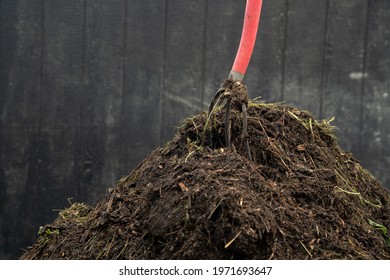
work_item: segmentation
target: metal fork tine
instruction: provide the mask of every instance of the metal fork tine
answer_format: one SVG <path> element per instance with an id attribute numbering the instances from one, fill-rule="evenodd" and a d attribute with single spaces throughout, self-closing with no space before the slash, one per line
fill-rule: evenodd
<path id="1" fill-rule="evenodd" d="M 247 108 L 245 103 L 242 103 L 242 109 L 243 127 L 242 136 L 245 143 L 248 155 L 248 158 L 251 162 L 252 160 L 249 143 L 248 138 L 247 121 Z"/>
<path id="2" fill-rule="evenodd" d="M 224 89 L 222 88 L 220 88 L 215 94 L 209 106 L 208 115 L 209 116 L 213 110 L 215 106 L 217 106 L 222 93 L 224 92 Z"/>
<path id="3" fill-rule="evenodd" d="M 225 146 L 228 148 L 230 148 L 230 143 L 231 135 L 230 128 L 231 130 L 230 123 L 230 114 L 231 102 L 231 98 L 228 98 L 226 105 L 225 122 Z"/>

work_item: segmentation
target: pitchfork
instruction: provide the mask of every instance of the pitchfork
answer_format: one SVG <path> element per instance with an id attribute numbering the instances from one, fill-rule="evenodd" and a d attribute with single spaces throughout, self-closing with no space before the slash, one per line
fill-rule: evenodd
<path id="1" fill-rule="evenodd" d="M 231 70 L 228 79 L 240 85 L 243 80 L 252 55 L 256 39 L 259 23 L 262 5 L 263 0 L 247 0 L 244 20 L 241 38 L 238 50 Z M 230 109 L 232 101 L 232 95 L 224 88 L 220 88 L 214 96 L 209 107 L 208 116 L 209 118 L 214 109 L 222 100 L 226 100 L 225 110 L 226 108 L 225 119 L 225 145 L 228 149 L 230 145 L 231 134 L 230 129 Z M 247 105 L 243 102 L 241 106 L 243 117 L 243 129 L 242 136 L 245 141 L 246 147 L 248 154 L 248 158 L 252 160 L 248 141 L 247 122 Z"/>

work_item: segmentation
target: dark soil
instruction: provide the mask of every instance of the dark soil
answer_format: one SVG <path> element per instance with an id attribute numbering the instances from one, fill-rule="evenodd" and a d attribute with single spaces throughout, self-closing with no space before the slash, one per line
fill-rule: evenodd
<path id="1" fill-rule="evenodd" d="M 245 99 L 245 87 L 226 81 L 224 86 L 233 99 L 230 117 L 232 148 L 225 149 L 225 110 L 223 106 L 216 108 L 208 120 L 205 112 L 185 120 L 172 140 L 163 148 L 155 150 L 128 176 L 120 181 L 92 206 L 76 203 L 61 212 L 54 222 L 42 228 L 36 243 L 23 254 L 22 259 L 390 259 L 389 236 L 385 229 L 390 228 L 390 197 L 388 191 L 348 153 L 339 148 L 332 127 L 327 121 L 316 121 L 309 113 L 281 104 L 254 103 Z M 243 127 L 242 122 L 241 102 L 248 102 L 248 130 L 251 161 L 242 136 Z"/>

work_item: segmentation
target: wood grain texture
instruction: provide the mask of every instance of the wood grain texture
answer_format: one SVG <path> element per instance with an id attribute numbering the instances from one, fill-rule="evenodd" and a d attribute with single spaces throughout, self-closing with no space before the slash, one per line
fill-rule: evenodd
<path id="1" fill-rule="evenodd" d="M 173 136 L 175 129 L 183 119 L 195 113 L 200 112 L 202 106 L 201 102 L 203 89 L 202 84 L 202 77 L 204 45 L 204 31 L 206 4 L 206 0 L 190 0 L 186 1 L 178 0 L 171 0 L 167 2 L 166 15 L 166 30 L 164 64 L 164 75 L 162 96 L 161 137 L 161 144 L 165 143 Z"/>
<path id="2" fill-rule="evenodd" d="M 343 148 L 351 152 L 358 157 L 360 156 L 360 150 L 357 145 L 359 141 L 351 141 L 351 139 L 359 139 L 360 135 L 360 128 L 361 92 L 364 74 L 363 71 L 367 15 L 367 0 L 349 1 L 347 0 L 337 1 L 330 1 L 328 20 L 328 32 L 325 43 L 324 68 L 323 72 L 321 93 L 322 105 L 320 114 L 322 118 L 328 119 L 335 117 L 334 125 L 338 126 L 337 135 L 340 139 L 340 143 Z"/>
<path id="3" fill-rule="evenodd" d="M 79 166 L 79 184 L 77 197 L 79 201 L 87 201 L 91 203 L 104 193 L 108 186 L 114 185 L 119 175 L 121 155 L 121 138 L 123 87 L 123 70 L 125 46 L 124 42 L 126 26 L 126 3 L 122 0 L 105 1 L 100 0 L 85 1 L 85 53 L 84 74 L 86 86 L 82 96 L 80 123 L 81 129 L 81 140 Z"/>
<path id="4" fill-rule="evenodd" d="M 364 66 L 364 72 L 366 76 L 363 81 L 361 101 L 362 102 L 361 113 L 361 126 L 360 131 L 361 137 L 358 143 L 360 152 L 359 158 L 369 170 L 387 186 L 390 186 L 390 176 L 389 172 L 390 160 L 390 99 L 389 95 L 390 81 L 390 1 L 381 0 L 379 1 L 369 1 L 369 5 L 367 23 L 367 35 Z"/>
<path id="5" fill-rule="evenodd" d="M 52 209 L 60 209 L 69 205 L 68 198 L 76 198 L 79 179 L 78 162 L 80 158 L 81 124 L 81 102 L 84 92 L 83 82 L 84 36 L 84 6 L 82 1 L 72 0 L 68 1 L 55 0 L 43 2 L 43 38 L 42 43 L 43 51 L 43 61 L 41 103 L 41 125 L 40 130 L 39 153 L 41 162 L 40 167 L 40 187 L 38 195 L 38 214 L 40 218 L 40 223 L 46 223 L 52 220 L 57 214 Z"/>
<path id="6" fill-rule="evenodd" d="M 124 23 L 125 27 L 124 39 L 125 46 L 122 64 L 122 68 L 123 107 L 121 129 L 122 136 L 121 141 L 121 159 L 120 174 L 123 176 L 127 174 L 146 157 L 145 156 L 160 145 L 160 133 L 162 109 L 161 105 L 164 69 L 164 43 L 166 16 L 166 1 L 162 1 L 147 0 L 145 1 L 135 1 L 127 4 L 126 11 L 127 15 Z"/>
<path id="7" fill-rule="evenodd" d="M 246 77 L 246 81 L 249 93 L 252 98 L 259 97 L 268 102 L 275 102 L 282 101 L 282 94 L 284 82 L 284 59 L 286 43 L 286 37 L 288 18 L 288 0 L 283 1 L 264 1 L 262 11 L 258 35 L 255 48 L 252 59 L 250 63 Z"/>
<path id="8" fill-rule="evenodd" d="M 33 239 L 38 219 L 37 206 L 37 197 L 39 189 L 39 161 L 38 148 L 40 119 L 41 55 L 41 43 L 42 30 L 40 29 L 41 9 L 40 1 L 1 1 L 1 36 L 0 47 L 1 72 L 0 93 L 1 97 L 0 110 L 0 190 L 1 201 L 0 212 L 0 258 L 8 258 L 17 252 L 22 253 L 21 248 L 27 246 Z"/>
<path id="9" fill-rule="evenodd" d="M 203 98 L 202 110 L 208 109 L 208 106 L 220 85 L 228 76 L 234 61 L 235 54 L 238 48 L 240 39 L 245 7 L 240 1 L 230 0 L 213 0 L 207 2 L 207 14 L 206 19 L 207 27 L 205 37 L 203 88 Z"/>
<path id="10" fill-rule="evenodd" d="M 281 99 L 302 109 L 310 111 L 314 116 L 319 117 L 320 109 L 320 101 L 321 75 L 323 66 L 324 44 L 324 39 L 326 31 L 328 8 L 328 0 L 310 1 L 312 0 L 288 0 L 288 22 L 285 37 L 286 43 L 284 58 L 284 82 Z"/>

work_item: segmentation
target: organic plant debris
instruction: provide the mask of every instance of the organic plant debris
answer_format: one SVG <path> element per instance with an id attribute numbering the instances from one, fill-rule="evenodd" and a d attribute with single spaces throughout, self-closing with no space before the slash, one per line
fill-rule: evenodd
<path id="1" fill-rule="evenodd" d="M 342 150 L 338 145 L 329 121 L 317 121 L 308 113 L 283 104 L 268 104 L 240 99 L 246 90 L 244 86 L 226 81 L 224 85 L 233 98 L 230 116 L 231 130 L 231 148 L 225 148 L 225 107 L 221 106 L 215 109 L 209 117 L 205 112 L 190 117 L 183 122 L 173 139 L 162 148 L 155 150 L 129 175 L 121 180 L 92 206 L 76 203 L 61 211 L 56 221 L 41 228 L 36 243 L 22 255 L 21 259 L 389 259 L 390 196 L 388 191 L 348 153 Z M 248 138 L 251 156 L 250 160 L 243 136 L 243 114 L 237 101 L 248 102 L 247 121 Z"/>

